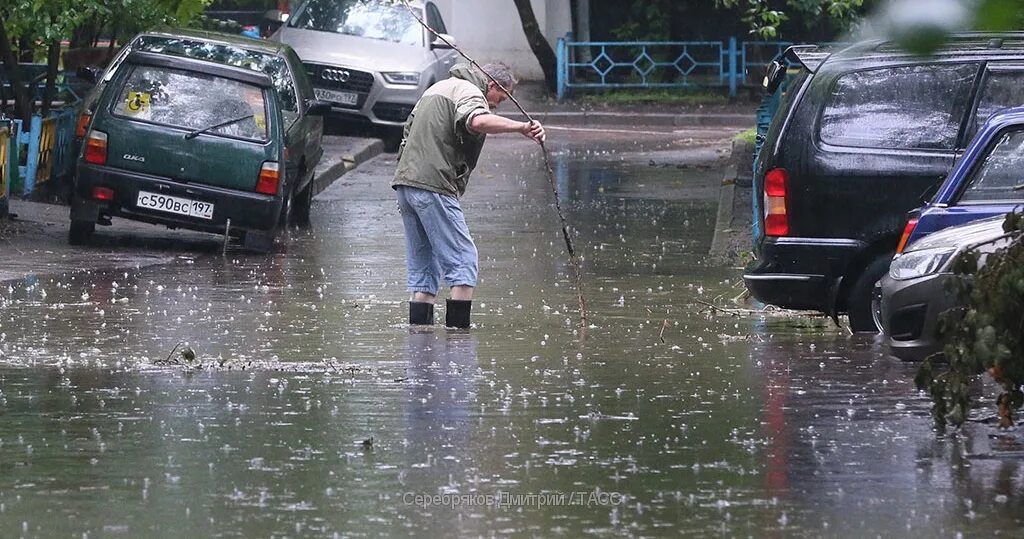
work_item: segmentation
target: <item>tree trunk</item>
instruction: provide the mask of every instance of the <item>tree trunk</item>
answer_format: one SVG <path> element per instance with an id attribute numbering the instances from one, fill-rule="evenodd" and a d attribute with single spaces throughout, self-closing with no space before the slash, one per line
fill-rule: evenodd
<path id="1" fill-rule="evenodd" d="M 591 42 L 590 21 L 590 0 L 574 0 L 574 8 L 573 19 L 575 23 L 575 40 L 581 42 Z M 588 62 L 592 62 L 592 55 L 590 47 L 579 47 L 576 51 L 579 56 L 575 61 Z"/>
<path id="2" fill-rule="evenodd" d="M 4 25 L 2 20 L 0 20 L 0 54 L 4 63 L 11 86 L 14 99 L 15 111 L 15 116 L 23 121 L 26 126 L 31 119 L 31 97 L 27 87 L 23 84 L 18 67 L 18 61 L 12 48 Z"/>
<path id="3" fill-rule="evenodd" d="M 519 13 L 523 29 L 529 44 L 539 63 L 543 72 L 548 89 L 554 93 L 557 89 L 556 85 L 557 61 L 554 52 L 541 30 L 531 4 L 530 0 L 513 0 Z"/>
<path id="4" fill-rule="evenodd" d="M 46 83 L 42 101 L 41 112 L 41 117 L 46 118 L 49 112 L 55 96 L 56 80 L 60 59 L 61 45 L 59 40 L 53 40 L 49 45 L 47 61 Z"/>

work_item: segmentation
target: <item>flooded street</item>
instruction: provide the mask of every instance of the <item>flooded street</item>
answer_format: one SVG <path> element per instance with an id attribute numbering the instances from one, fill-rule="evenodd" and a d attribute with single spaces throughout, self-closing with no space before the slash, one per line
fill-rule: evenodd
<path id="1" fill-rule="evenodd" d="M 652 535 L 799 537 L 989 536 L 1018 534 L 1024 521 L 1021 465 L 1017 459 L 968 459 L 969 437 L 938 437 L 932 429 L 928 399 L 913 388 L 914 367 L 889 358 L 871 337 L 849 335 L 826 320 L 751 313 L 730 302 L 742 293 L 740 270 L 707 261 L 731 131 L 627 132 L 552 129 L 548 137 L 558 186 L 580 252 L 591 326 L 581 331 L 571 268 L 537 146 L 520 137 L 491 137 L 462 205 L 481 254 L 472 330 L 408 329 L 402 227 L 390 181 L 396 157 L 385 154 L 344 176 L 313 202 L 313 232 L 294 231 L 270 258 L 230 250 L 222 257 L 218 238 L 179 245 L 173 263 L 126 271 L 92 272 L 13 283 L 0 289 L 0 537 L 287 537 L 425 535 L 567 536 Z"/>

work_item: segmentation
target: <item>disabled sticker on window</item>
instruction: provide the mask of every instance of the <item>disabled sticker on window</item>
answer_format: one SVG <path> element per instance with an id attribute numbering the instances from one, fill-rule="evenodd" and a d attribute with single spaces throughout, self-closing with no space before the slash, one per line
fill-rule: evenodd
<path id="1" fill-rule="evenodd" d="M 139 92 L 129 91 L 127 97 L 126 108 L 126 112 L 133 115 L 137 115 L 150 112 L 151 102 L 151 94 L 146 92 Z"/>

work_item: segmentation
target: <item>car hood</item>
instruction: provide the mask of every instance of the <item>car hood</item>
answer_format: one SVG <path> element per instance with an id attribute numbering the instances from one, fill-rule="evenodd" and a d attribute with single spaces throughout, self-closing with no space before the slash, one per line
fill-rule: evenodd
<path id="1" fill-rule="evenodd" d="M 373 72 L 421 71 L 425 64 L 427 51 L 422 47 L 354 36 L 311 30 L 289 28 L 285 26 L 273 35 L 271 39 L 290 45 L 304 62 L 341 66 Z"/>
<path id="2" fill-rule="evenodd" d="M 1002 225 L 1005 220 L 1005 214 L 989 218 L 962 225 L 951 227 L 936 232 L 914 242 L 906 249 L 905 253 L 930 249 L 947 248 L 954 248 L 961 249 L 991 242 L 1005 235 Z"/>

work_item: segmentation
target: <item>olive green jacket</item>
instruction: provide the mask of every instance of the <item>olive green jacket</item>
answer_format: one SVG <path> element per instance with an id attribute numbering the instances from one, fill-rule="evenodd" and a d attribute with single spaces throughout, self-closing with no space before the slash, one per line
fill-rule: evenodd
<path id="1" fill-rule="evenodd" d="M 474 115 L 490 112 L 485 96 L 488 80 L 482 72 L 467 64 L 459 64 L 450 69 L 451 77 L 429 87 L 416 105 L 405 124 L 403 138 L 398 154 L 399 161 L 391 187 L 409 186 L 460 198 L 465 192 L 469 177 L 476 165 L 486 136 L 469 131 L 467 124 Z"/>

